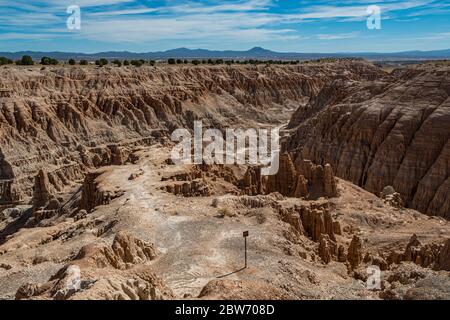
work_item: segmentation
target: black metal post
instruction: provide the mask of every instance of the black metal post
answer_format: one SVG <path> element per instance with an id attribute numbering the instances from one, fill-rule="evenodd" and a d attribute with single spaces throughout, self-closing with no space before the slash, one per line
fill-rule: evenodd
<path id="1" fill-rule="evenodd" d="M 245 239 L 245 269 L 247 269 L 247 237 L 243 238 Z"/>

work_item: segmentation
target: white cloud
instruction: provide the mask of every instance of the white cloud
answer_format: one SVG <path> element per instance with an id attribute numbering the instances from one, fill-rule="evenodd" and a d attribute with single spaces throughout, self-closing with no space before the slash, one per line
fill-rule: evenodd
<path id="1" fill-rule="evenodd" d="M 443 33 L 439 33 L 429 34 L 428 35 L 421 37 L 417 37 L 413 39 L 417 40 L 437 40 L 450 39 L 450 32 L 441 32 Z"/>
<path id="2" fill-rule="evenodd" d="M 347 33 L 333 34 L 319 34 L 315 37 L 320 40 L 332 40 L 347 39 L 354 38 L 358 37 L 359 33 L 355 32 L 351 33 Z"/>
<path id="3" fill-rule="evenodd" d="M 106 16 L 125 15 L 134 15 L 150 13 L 159 11 L 158 9 L 146 8 L 143 8 L 139 9 L 120 10 L 112 11 L 107 11 L 97 12 L 89 14 L 89 16 Z"/>
<path id="4" fill-rule="evenodd" d="M 166 0 L 165 5 L 158 6 L 151 0 L 139 3 L 134 0 L 41 0 L 43 9 L 32 2 L 19 0 L 12 7 L 10 1 L 0 0 L 0 10 L 4 5 L 10 13 L 0 16 L 0 32 L 10 38 L 23 34 L 23 38 L 33 38 L 47 33 L 51 35 L 56 30 L 62 33 L 67 33 L 65 8 L 70 4 L 80 5 L 82 12 L 81 32 L 70 33 L 73 38 L 111 42 L 133 42 L 142 43 L 156 41 L 168 41 L 181 40 L 191 43 L 233 42 L 238 43 L 272 41 L 297 41 L 307 38 L 291 26 L 302 22 L 327 20 L 340 21 L 360 21 L 367 17 L 367 1 L 340 1 L 341 6 L 316 4 L 302 7 L 300 2 L 298 8 L 285 13 L 278 13 L 269 9 L 277 5 L 276 0 L 202 1 Z M 444 8 L 432 0 L 378 1 L 382 11 L 383 19 L 395 18 L 396 12 L 413 8 L 424 10 L 426 4 L 436 10 Z M 311 37 L 320 40 L 333 40 L 355 38 L 359 36 L 358 32 L 336 33 L 324 32 Z M 2 25 L 7 26 L 7 30 L 2 30 Z"/>
<path id="5" fill-rule="evenodd" d="M 188 14 L 192 13 L 196 14 L 203 13 L 215 13 L 227 11 L 234 12 L 267 10 L 272 4 L 272 0 L 251 0 L 247 1 L 240 1 L 235 3 L 231 3 L 227 2 L 214 5 L 207 5 L 199 3 L 191 3 L 173 6 L 169 6 L 165 8 L 168 11 L 184 14 Z"/>

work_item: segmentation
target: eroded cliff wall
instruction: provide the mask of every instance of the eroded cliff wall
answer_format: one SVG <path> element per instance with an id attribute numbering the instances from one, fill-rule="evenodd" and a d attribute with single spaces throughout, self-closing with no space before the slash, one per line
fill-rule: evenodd
<path id="1" fill-rule="evenodd" d="M 385 186 L 393 186 L 396 191 L 400 193 L 407 206 L 427 214 L 450 218 L 450 69 L 444 66 L 436 69 L 424 66 L 413 70 L 397 70 L 389 77 L 373 82 L 361 81 L 340 83 L 331 90 L 328 85 L 306 106 L 298 109 L 289 126 L 293 133 L 288 144 L 288 149 L 300 158 L 313 160 L 317 163 L 331 163 L 337 176 L 356 184 L 375 194 L 380 194 Z"/>

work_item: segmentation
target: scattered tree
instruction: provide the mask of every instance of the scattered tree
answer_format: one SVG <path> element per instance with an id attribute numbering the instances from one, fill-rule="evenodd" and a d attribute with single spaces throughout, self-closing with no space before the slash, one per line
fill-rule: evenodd
<path id="1" fill-rule="evenodd" d="M 68 65 L 75 65 L 76 63 L 77 62 L 73 59 L 69 59 L 68 63 L 70 64 Z"/>
<path id="2" fill-rule="evenodd" d="M 96 60 L 95 63 L 97 66 L 102 67 L 108 64 L 110 62 L 106 59 L 102 58 L 103 59 Z"/>
<path id="3" fill-rule="evenodd" d="M 143 60 L 132 60 L 131 62 L 131 66 L 132 65 L 136 67 L 141 67 L 143 64 Z"/>
<path id="4" fill-rule="evenodd" d="M 169 60 L 168 58 L 168 63 L 169 65 L 173 65 L 176 64 L 176 60 L 172 58 L 170 58 Z"/>
<path id="5" fill-rule="evenodd" d="M 34 62 L 31 56 L 27 55 L 24 55 L 20 60 L 16 61 L 16 64 L 19 65 L 34 65 Z"/>
<path id="6" fill-rule="evenodd" d="M 11 64 L 14 62 L 11 59 L 3 57 L 0 57 L 0 65 L 4 65 Z"/>
<path id="7" fill-rule="evenodd" d="M 88 61 L 86 60 L 80 60 L 80 65 L 88 65 Z"/>

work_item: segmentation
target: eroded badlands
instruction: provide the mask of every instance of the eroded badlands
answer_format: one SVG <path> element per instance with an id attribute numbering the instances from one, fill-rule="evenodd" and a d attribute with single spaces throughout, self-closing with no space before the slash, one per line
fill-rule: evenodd
<path id="1" fill-rule="evenodd" d="M 168 67 L 119 68 L 67 67 L 30 68 L 2 67 L 0 82 L 0 298 L 12 299 L 437 299 L 450 297 L 450 183 L 450 129 L 450 68 L 446 63 L 428 64 L 388 72 L 365 61 L 338 60 L 306 63 L 296 66 Z M 174 165 L 170 159 L 170 133 L 177 128 L 192 128 L 195 120 L 202 120 L 206 128 L 283 128 L 283 148 L 279 174 L 265 178 L 256 166 Z M 367 286 L 369 266 L 377 266 L 381 271 L 381 287 L 372 291 Z M 249 267 L 244 269 L 242 231 L 249 231 Z"/>

